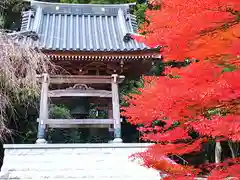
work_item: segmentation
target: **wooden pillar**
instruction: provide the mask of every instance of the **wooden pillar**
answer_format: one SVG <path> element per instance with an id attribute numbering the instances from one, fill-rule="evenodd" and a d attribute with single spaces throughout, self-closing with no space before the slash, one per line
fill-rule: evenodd
<path id="1" fill-rule="evenodd" d="M 113 119 L 113 115 L 112 104 L 112 98 L 111 101 L 108 102 L 108 117 L 109 119 Z M 111 137 L 115 136 L 113 135 L 114 131 L 113 125 L 111 123 L 108 128 L 108 130 L 110 137 Z M 112 139 L 108 142 L 111 143 L 112 143 Z"/>
<path id="2" fill-rule="evenodd" d="M 39 118 L 40 120 L 38 126 L 38 130 L 37 139 L 36 143 L 39 144 L 43 144 L 48 142 L 45 139 L 45 125 L 44 120 L 45 122 L 48 118 L 48 95 L 49 77 L 47 73 L 44 73 L 42 79 L 41 95 L 40 102 L 40 109 Z"/>
<path id="3" fill-rule="evenodd" d="M 120 143 L 122 142 L 121 135 L 121 128 L 120 111 L 119 98 L 118 85 L 118 81 L 117 83 L 118 76 L 117 74 L 113 74 L 112 77 L 111 88 L 112 86 L 112 105 L 113 111 L 114 127 L 114 138 L 113 143 Z"/>

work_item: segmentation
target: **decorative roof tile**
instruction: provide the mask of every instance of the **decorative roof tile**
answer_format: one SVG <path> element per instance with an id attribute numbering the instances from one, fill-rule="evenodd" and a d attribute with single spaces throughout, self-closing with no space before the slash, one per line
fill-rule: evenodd
<path id="1" fill-rule="evenodd" d="M 38 43 L 42 50 L 65 51 L 78 51 L 91 52 L 96 51 L 100 52 L 119 51 L 137 51 L 150 50 L 150 48 L 141 43 L 137 42 L 131 38 L 126 41 L 124 39 L 126 34 L 135 34 L 137 25 L 135 16 L 130 14 L 130 4 L 108 5 L 79 4 L 44 3 L 33 1 L 32 4 L 32 9 L 23 13 L 22 27 L 21 31 L 35 31 L 39 38 Z"/>

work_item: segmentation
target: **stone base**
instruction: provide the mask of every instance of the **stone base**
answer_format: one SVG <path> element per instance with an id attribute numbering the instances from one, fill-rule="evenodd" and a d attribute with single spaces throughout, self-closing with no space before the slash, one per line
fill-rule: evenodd
<path id="1" fill-rule="evenodd" d="M 36 142 L 36 144 L 47 144 L 47 141 L 44 139 L 37 139 Z"/>
<path id="2" fill-rule="evenodd" d="M 0 180 L 75 180 L 145 180 L 149 179 L 154 180 L 160 180 L 159 172 L 153 169 L 149 169 L 139 165 L 139 161 L 133 161 L 128 157 L 132 154 L 145 151 L 152 144 L 130 143 L 90 143 L 72 144 L 68 143 L 64 144 L 49 144 L 14 144 L 4 145 L 6 158 L 0 174 Z M 119 168 L 127 169 L 127 171 L 120 171 Z M 114 162 L 118 162 L 116 166 L 112 165 Z"/>
<path id="3" fill-rule="evenodd" d="M 122 143 L 124 141 L 120 138 L 116 138 L 111 142 L 114 143 Z"/>

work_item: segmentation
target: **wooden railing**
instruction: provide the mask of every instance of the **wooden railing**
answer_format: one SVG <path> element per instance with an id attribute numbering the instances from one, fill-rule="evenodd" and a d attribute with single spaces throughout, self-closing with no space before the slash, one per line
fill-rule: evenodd
<path id="1" fill-rule="evenodd" d="M 48 97 L 105 97 L 110 98 L 112 97 L 112 93 L 111 91 L 103 90 L 87 90 L 71 89 L 64 89 L 60 90 L 52 90 L 48 92 Z"/>
<path id="2" fill-rule="evenodd" d="M 114 119 L 46 119 L 48 120 L 44 120 L 44 124 L 52 125 L 56 124 L 67 125 L 65 124 L 70 125 L 96 125 L 100 124 L 100 125 L 102 124 L 109 125 L 114 123 Z M 40 122 L 40 120 L 38 117 L 37 121 Z"/>

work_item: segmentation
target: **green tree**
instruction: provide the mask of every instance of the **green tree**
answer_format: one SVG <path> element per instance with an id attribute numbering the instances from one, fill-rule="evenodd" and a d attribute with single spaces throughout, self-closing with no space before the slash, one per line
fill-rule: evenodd
<path id="1" fill-rule="evenodd" d="M 145 13 L 147 9 L 147 4 L 145 3 L 140 3 L 138 4 L 137 4 L 134 11 L 135 16 L 136 14 L 137 20 L 138 25 L 140 25 L 146 21 L 145 17 Z"/>
<path id="2" fill-rule="evenodd" d="M 29 7 L 29 3 L 22 0 L 4 0 L 1 4 L 0 22 L 0 24 L 1 28 L 15 30 L 19 30 L 21 21 L 21 11 L 26 8 Z"/>

